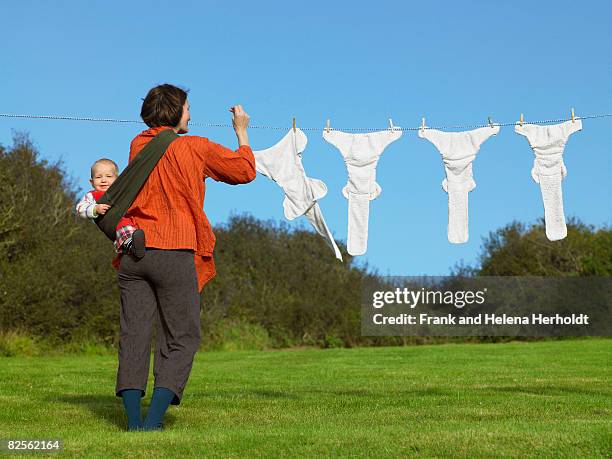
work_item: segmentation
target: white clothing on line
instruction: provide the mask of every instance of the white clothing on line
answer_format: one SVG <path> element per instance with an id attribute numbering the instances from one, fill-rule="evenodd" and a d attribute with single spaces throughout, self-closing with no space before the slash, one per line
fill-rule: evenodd
<path id="1" fill-rule="evenodd" d="M 442 187 L 448 194 L 448 224 L 447 235 L 449 242 L 457 244 L 467 242 L 469 237 L 468 222 L 468 193 L 477 186 L 473 178 L 472 165 L 482 143 L 492 136 L 497 134 L 500 129 L 499 125 L 495 125 L 462 132 L 446 132 L 434 129 L 420 129 L 418 133 L 419 137 L 429 140 L 438 150 L 442 156 L 444 164 L 446 176 L 442 183 Z"/>
<path id="2" fill-rule="evenodd" d="M 338 149 L 342 155 L 347 168 L 348 176 L 348 184 L 342 189 L 343 194 L 348 200 L 348 227 L 347 250 L 350 255 L 363 255 L 367 249 L 369 210 L 369 201 L 377 198 L 383 190 L 376 181 L 376 168 L 379 158 L 387 146 L 401 137 L 402 131 L 396 128 L 387 130 L 367 133 L 352 134 L 334 130 L 323 130 L 323 138 Z"/>
<path id="3" fill-rule="evenodd" d="M 257 171 L 274 181 L 283 189 L 285 196 L 283 203 L 285 217 L 290 221 L 304 214 L 317 232 L 324 237 L 334 252 L 337 259 L 342 260 L 342 255 L 325 221 L 317 201 L 327 194 L 327 187 L 323 181 L 307 177 L 301 161 L 301 156 L 307 144 L 307 138 L 303 131 L 297 128 L 294 132 L 292 128 L 277 144 L 267 149 L 254 152 Z"/>
<path id="4" fill-rule="evenodd" d="M 563 161 L 564 148 L 571 134 L 582 129 L 582 121 L 578 119 L 554 125 L 543 126 L 531 124 L 515 124 L 515 132 L 526 137 L 535 155 L 534 163 L 531 173 L 533 180 L 540 185 L 541 192 L 543 200 L 545 216 L 545 225 L 547 238 L 552 241 L 563 239 L 567 236 L 567 230 L 563 206 L 561 182 L 568 173 Z"/>

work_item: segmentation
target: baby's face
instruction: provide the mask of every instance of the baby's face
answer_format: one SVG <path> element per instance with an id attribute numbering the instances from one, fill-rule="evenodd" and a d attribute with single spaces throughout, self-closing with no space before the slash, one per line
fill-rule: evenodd
<path id="1" fill-rule="evenodd" d="M 94 173 L 92 178 L 90 182 L 96 191 L 106 191 L 116 179 L 117 175 L 114 166 L 110 164 L 102 163 L 98 163 L 94 168 Z"/>

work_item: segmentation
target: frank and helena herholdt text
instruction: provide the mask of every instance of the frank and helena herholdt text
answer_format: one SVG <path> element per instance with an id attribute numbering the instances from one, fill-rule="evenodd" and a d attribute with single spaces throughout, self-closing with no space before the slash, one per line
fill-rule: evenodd
<path id="1" fill-rule="evenodd" d="M 589 316 L 585 314 L 574 314 L 563 316 L 558 314 L 552 315 L 536 314 L 532 314 L 524 316 L 513 316 L 505 314 L 478 314 L 474 316 L 454 316 L 450 314 L 438 316 L 424 313 L 418 314 L 410 314 L 405 313 L 388 317 L 381 314 L 374 314 L 371 319 L 375 325 L 545 325 L 589 325 Z"/>

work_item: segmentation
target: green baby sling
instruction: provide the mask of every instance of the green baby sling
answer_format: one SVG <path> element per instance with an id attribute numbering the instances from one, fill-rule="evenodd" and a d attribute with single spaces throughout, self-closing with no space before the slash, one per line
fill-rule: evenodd
<path id="1" fill-rule="evenodd" d="M 131 206 L 153 170 L 169 146 L 178 136 L 172 128 L 160 132 L 153 139 L 148 142 L 100 198 L 96 203 L 101 204 L 107 204 L 111 206 L 104 215 L 100 215 L 93 220 L 112 242 L 116 240 L 116 228 L 120 220 Z"/>

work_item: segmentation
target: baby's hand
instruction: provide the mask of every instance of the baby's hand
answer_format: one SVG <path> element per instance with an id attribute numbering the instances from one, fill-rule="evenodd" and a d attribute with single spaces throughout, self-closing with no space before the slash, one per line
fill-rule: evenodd
<path id="1" fill-rule="evenodd" d="M 106 212 L 111 206 L 107 204 L 98 204 L 95 206 L 95 210 L 98 215 L 104 215 Z"/>

